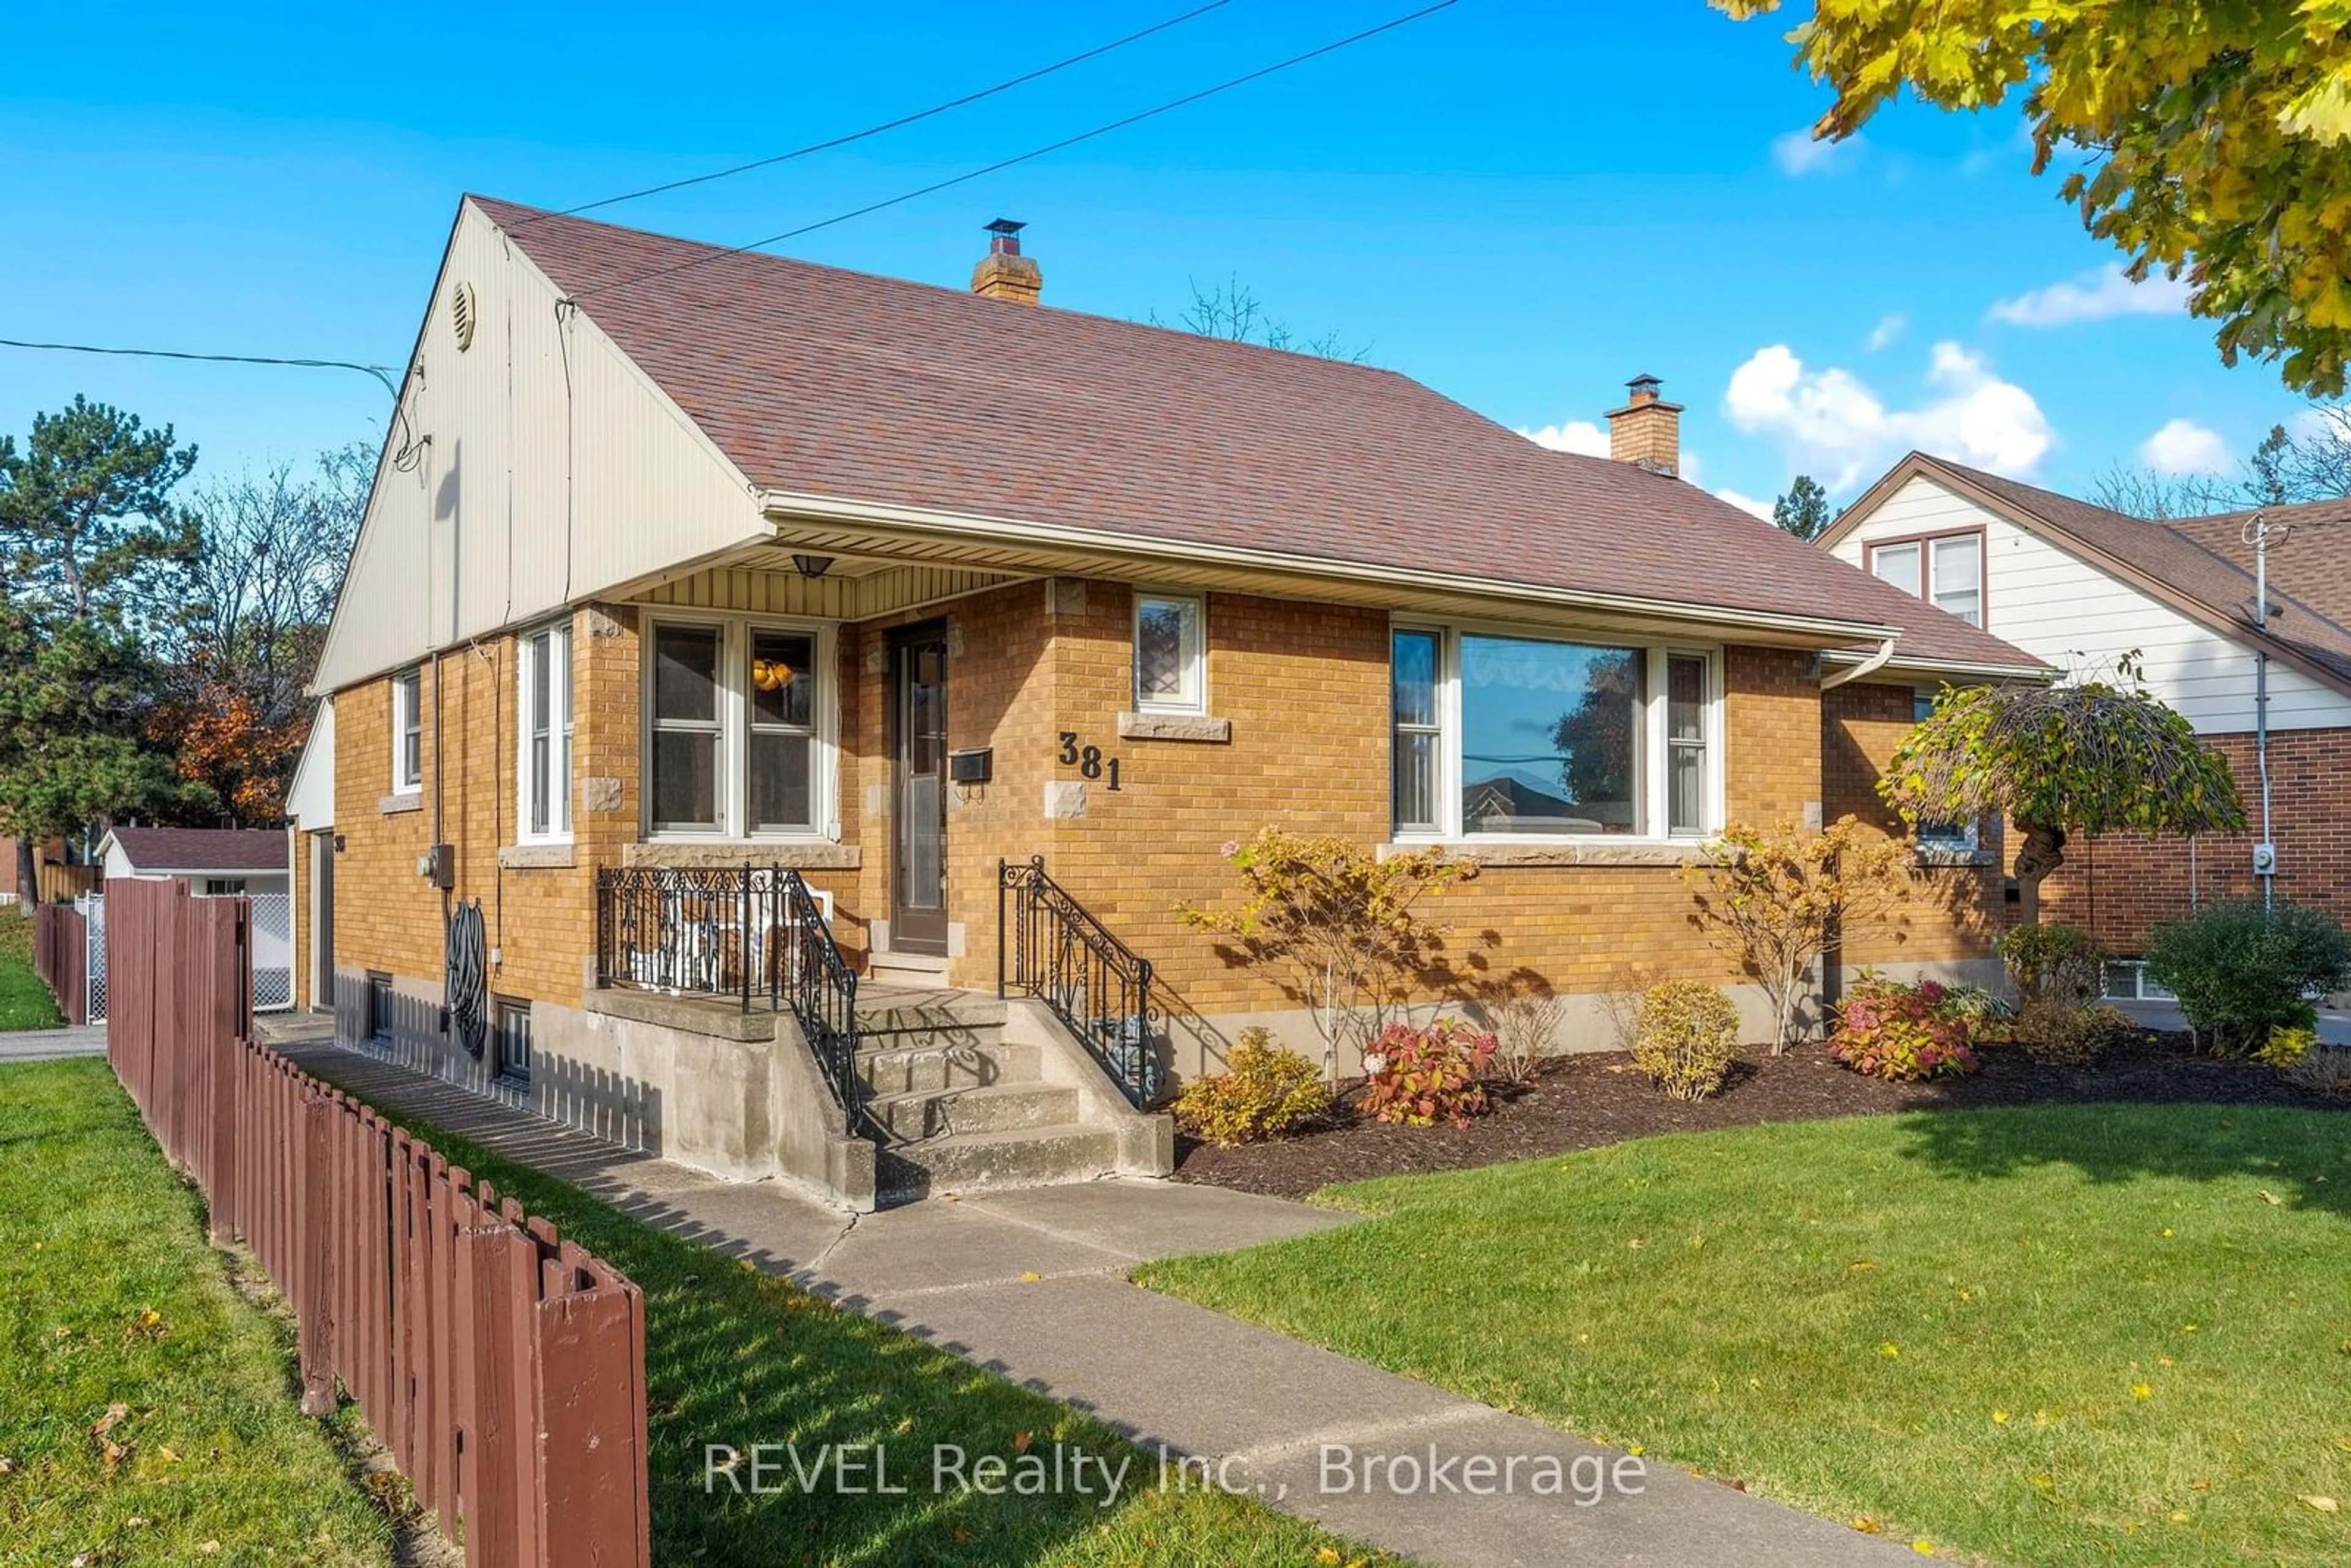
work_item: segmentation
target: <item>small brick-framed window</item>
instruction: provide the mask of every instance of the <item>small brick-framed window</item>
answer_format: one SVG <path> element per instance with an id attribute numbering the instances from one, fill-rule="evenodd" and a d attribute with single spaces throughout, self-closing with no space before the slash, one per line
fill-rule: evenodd
<path id="1" fill-rule="evenodd" d="M 571 628 L 568 619 L 540 626 L 519 638 L 517 722 L 517 834 L 524 841 L 568 840 L 571 832 L 571 761 L 573 721 Z"/>
<path id="2" fill-rule="evenodd" d="M 1980 824 L 1977 821 L 1933 821 L 1922 820 L 1915 826 L 1916 845 L 1922 850 L 1948 852 L 1974 852 L 1981 848 Z M 1914 723 L 1922 723 L 1931 716 L 1937 700 L 1936 694 L 1919 690 L 1914 695 Z"/>
<path id="3" fill-rule="evenodd" d="M 1139 711 L 1201 714 L 1207 710 L 1204 600 L 1196 596 L 1139 591 L 1134 597 L 1134 701 Z"/>
<path id="4" fill-rule="evenodd" d="M 392 677 L 391 691 L 391 736 L 392 794 L 398 795 L 420 793 L 422 785 L 421 753 L 421 667 L 413 667 Z"/>

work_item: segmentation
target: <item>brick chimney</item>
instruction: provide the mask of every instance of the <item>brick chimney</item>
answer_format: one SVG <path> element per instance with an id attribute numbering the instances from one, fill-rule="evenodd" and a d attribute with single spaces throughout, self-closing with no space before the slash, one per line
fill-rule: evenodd
<path id="1" fill-rule="evenodd" d="M 1039 302 L 1042 283 L 1041 272 L 1036 261 L 1022 255 L 1019 235 L 1025 224 L 999 217 L 986 226 L 991 236 L 988 252 L 973 270 L 971 291 L 984 297 L 1034 305 Z"/>
<path id="2" fill-rule="evenodd" d="M 1678 421 L 1683 406 L 1660 399 L 1660 382 L 1656 377 L 1642 373 L 1628 382 L 1628 403 L 1608 413 L 1611 458 L 1673 477 L 1678 474 Z"/>

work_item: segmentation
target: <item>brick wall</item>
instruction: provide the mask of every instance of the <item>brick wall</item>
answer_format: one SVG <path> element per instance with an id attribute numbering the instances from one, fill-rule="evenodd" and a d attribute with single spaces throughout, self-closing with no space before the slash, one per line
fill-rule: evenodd
<path id="1" fill-rule="evenodd" d="M 1377 846 L 1389 839 L 1389 618 L 1376 611 L 1217 593 L 1206 601 L 1208 712 L 1231 723 L 1227 742 L 1121 737 L 1120 716 L 1132 709 L 1131 590 L 1118 582 L 1062 580 L 1023 584 L 838 631 L 842 839 L 862 860 L 804 872 L 836 898 L 836 936 L 855 961 L 891 912 L 890 632 L 915 621 L 944 621 L 950 643 L 950 746 L 994 748 L 992 782 L 949 789 L 949 896 L 955 982 L 985 988 L 996 978 L 996 862 L 1042 853 L 1054 875 L 1160 971 L 1172 1011 L 1226 1016 L 1292 1008 L 1269 977 L 1225 963 L 1211 939 L 1183 928 L 1176 905 L 1230 900 L 1238 883 L 1218 850 L 1270 823 Z M 500 993 L 578 1006 L 593 949 L 593 868 L 639 854 L 639 614 L 629 606 L 593 606 L 575 617 L 575 846 L 570 865 L 499 866 L 498 848 L 514 841 L 514 643 L 504 638 L 445 655 L 424 674 L 424 789 L 416 809 L 388 811 L 390 683 L 377 681 L 338 698 L 337 817 L 348 846 L 337 868 L 338 963 L 430 979 L 441 974 L 442 896 L 413 872 L 432 837 L 435 786 L 457 859 L 457 897 L 482 899 Z M 1725 983 L 1737 977 L 1690 923 L 1689 888 L 1672 852 L 1627 847 L 1628 864 L 1493 864 L 1431 906 L 1454 930 L 1447 956 L 1458 979 L 1504 974 L 1573 994 L 1614 989 L 1631 963 Z M 1735 646 L 1725 656 L 1727 810 L 1736 819 L 1768 823 L 1851 811 L 1888 826 L 1870 783 L 1909 723 L 1909 688 L 1850 685 L 1823 699 L 1806 653 Z M 1935 872 L 1898 940 L 1856 950 L 1849 962 L 1935 961 L 1980 956 L 1998 905 L 1997 872 L 1970 868 Z M 1119 762 L 1118 789 L 1060 761 L 1064 732 Z M 452 765 L 443 772 L 433 735 L 436 701 Z"/>
<path id="2" fill-rule="evenodd" d="M 1913 896 L 1906 901 L 1892 929 L 1848 943 L 1843 960 L 1849 966 L 1939 963 L 1983 956 L 2003 919 L 2003 881 L 1999 866 L 2001 841 L 1996 823 L 1984 839 L 1979 865 L 1916 867 Z M 1915 696 L 1912 687 L 1854 683 L 1826 692 L 1822 698 L 1824 821 L 1851 814 L 1879 834 L 1907 839 L 1910 835 L 1897 814 L 1879 799 L 1875 786 L 1902 739 L 1914 726 Z"/>
<path id="3" fill-rule="evenodd" d="M 2259 882 L 2251 870 L 2252 847 L 2258 837 L 2260 789 L 2253 736 L 2242 733 L 2201 737 L 2227 758 L 2245 808 L 2250 831 L 2242 834 L 2201 836 L 2191 851 L 2185 837 L 2128 834 L 2068 838 L 2064 863 L 2043 884 L 2043 918 L 2083 925 L 2124 955 L 2139 955 L 2154 924 L 2188 914 L 2194 900 L 2259 895 Z M 2345 810 L 2351 790 L 2351 729 L 2281 731 L 2271 736 L 2273 836 L 2280 855 L 2275 892 L 2327 910 L 2339 921 L 2351 922 L 2351 822 Z"/>

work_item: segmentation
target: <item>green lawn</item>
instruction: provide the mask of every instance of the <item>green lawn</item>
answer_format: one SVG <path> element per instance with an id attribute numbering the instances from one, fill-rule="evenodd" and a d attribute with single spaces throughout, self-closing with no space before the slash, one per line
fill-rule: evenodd
<path id="1" fill-rule="evenodd" d="M 65 1021 L 46 985 L 35 974 L 33 965 L 34 922 L 14 905 L 0 906 L 0 1032 L 61 1027 Z"/>
<path id="2" fill-rule="evenodd" d="M 749 1568 L 770 1564 L 967 1564 L 992 1568 L 1048 1564 L 1199 1568 L 1387 1563 L 1392 1560 L 1271 1511 L 1252 1498 L 1135 1486 L 1156 1473 L 1156 1461 L 1095 1421 L 891 1327 L 831 1305 L 796 1286 L 641 1223 L 572 1188 L 412 1118 L 399 1118 L 438 1148 L 632 1277 L 646 1292 L 653 1562 Z M 1109 1509 L 1095 1497 L 1019 1497 L 930 1490 L 933 1446 L 955 1444 L 971 1455 L 1050 1452 L 1056 1443 L 1134 1460 L 1129 1487 Z M 788 1441 L 812 1468 L 820 1445 L 888 1444 L 892 1484 L 912 1484 L 909 1496 L 844 1495 L 825 1485 L 805 1494 L 792 1486 Z M 705 1490 L 705 1444 L 775 1443 L 776 1490 L 762 1497 Z"/>
<path id="3" fill-rule="evenodd" d="M 2337 1113 L 2218 1107 L 2089 1106 L 1924 1113 L 1672 1135 L 1541 1161 L 1333 1187 L 1326 1197 L 1379 1217 L 1366 1223 L 1242 1253 L 1167 1261 L 1141 1271 L 1146 1284 L 1489 1402 L 1718 1476 L 1815 1512 L 2001 1563 L 2343 1563 L 2351 1551 L 2351 1118 Z"/>
<path id="4" fill-rule="evenodd" d="M 0 1067 L 0 1560 L 30 1564 L 390 1563 L 392 1535 L 317 1424 L 298 1413 L 287 1333 L 233 1289 L 221 1257 L 205 1244 L 197 1197 L 171 1173 L 102 1061 L 81 1060 Z"/>

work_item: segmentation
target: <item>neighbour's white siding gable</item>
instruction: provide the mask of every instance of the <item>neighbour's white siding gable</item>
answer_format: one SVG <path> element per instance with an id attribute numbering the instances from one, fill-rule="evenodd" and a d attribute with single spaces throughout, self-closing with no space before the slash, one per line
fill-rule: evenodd
<path id="1" fill-rule="evenodd" d="M 559 291 L 509 237 L 469 203 L 462 210 L 426 316 L 391 449 L 413 435 L 410 466 L 381 464 L 313 687 L 328 693 L 397 670 L 434 651 L 501 630 L 703 556 L 770 536 L 747 479 L 596 325 L 592 306 L 558 317 Z M 472 290 L 475 320 L 470 346 L 461 350 L 452 298 L 462 284 Z"/>
<path id="2" fill-rule="evenodd" d="M 2053 665 L 2070 671 L 2111 671 L 2116 656 L 2136 650 L 2142 654 L 2149 688 L 2206 734 L 2245 732 L 2254 727 L 2255 655 L 2247 648 L 1921 475 L 1908 480 L 1834 549 L 1835 556 L 1861 568 L 1870 542 L 1980 527 L 1986 534 L 1985 629 Z M 2269 668 L 2270 725 L 2278 730 L 2351 726 L 2351 698 L 2273 659 Z"/>

